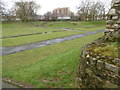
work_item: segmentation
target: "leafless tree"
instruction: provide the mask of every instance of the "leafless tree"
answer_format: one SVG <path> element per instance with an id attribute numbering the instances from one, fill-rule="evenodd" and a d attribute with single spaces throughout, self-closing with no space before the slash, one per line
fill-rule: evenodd
<path id="1" fill-rule="evenodd" d="M 93 2 L 89 0 L 85 0 L 83 1 L 82 1 L 78 8 L 78 15 L 79 15 L 81 20 L 95 20 L 99 18 L 100 19 L 105 19 L 105 8 L 106 10 L 105 5 L 103 2 L 96 1 L 98 2 Z"/>
<path id="2" fill-rule="evenodd" d="M 91 5 L 89 13 L 90 11 L 90 19 L 93 20 L 97 20 L 99 17 L 99 19 L 103 19 L 105 16 L 105 4 L 102 2 L 98 2 L 100 1 L 96 2 L 92 2 Z"/>
<path id="3" fill-rule="evenodd" d="M 44 13 L 45 19 L 45 20 L 49 20 L 52 19 L 52 12 L 48 11 L 45 15 Z"/>
<path id="4" fill-rule="evenodd" d="M 74 12 L 71 12 L 70 16 L 71 20 L 75 20 L 75 16 Z"/>
<path id="5" fill-rule="evenodd" d="M 89 16 L 90 4 L 91 2 L 88 0 L 84 0 L 86 1 L 82 1 L 78 8 L 78 13 L 79 15 L 81 20 L 87 20 L 88 16 Z"/>
<path id="6" fill-rule="evenodd" d="M 0 14 L 3 15 L 6 13 L 6 9 L 5 6 L 6 6 L 4 2 L 2 1 L 0 1 Z"/>
<path id="7" fill-rule="evenodd" d="M 40 5 L 39 5 L 34 1 L 26 1 L 20 0 L 22 1 L 16 2 L 15 3 L 13 8 L 16 15 L 21 21 L 25 22 L 29 20 L 34 19 L 37 14 L 37 12 L 40 7 Z"/>

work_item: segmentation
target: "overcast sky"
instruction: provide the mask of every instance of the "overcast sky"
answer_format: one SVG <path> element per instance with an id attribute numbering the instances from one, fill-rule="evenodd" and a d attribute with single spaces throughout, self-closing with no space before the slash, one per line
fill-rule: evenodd
<path id="1" fill-rule="evenodd" d="M 41 8 L 38 13 L 38 14 L 42 14 L 42 15 L 48 11 L 52 11 L 54 9 L 60 7 L 70 7 L 70 10 L 76 13 L 77 11 L 77 7 L 80 3 L 82 0 L 33 0 L 37 2 L 37 4 L 40 4 Z M 9 6 L 6 6 L 10 9 L 15 1 L 21 1 L 19 0 L 1 0 L 3 1 Z M 94 1 L 101 1 L 105 3 L 106 4 L 110 3 L 112 0 L 91 0 Z"/>

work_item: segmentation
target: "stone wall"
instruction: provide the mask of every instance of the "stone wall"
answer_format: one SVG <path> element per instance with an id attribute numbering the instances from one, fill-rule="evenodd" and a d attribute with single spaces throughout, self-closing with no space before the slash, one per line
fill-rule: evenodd
<path id="1" fill-rule="evenodd" d="M 120 0 L 113 0 L 112 3 L 111 8 L 108 13 L 108 19 L 106 23 L 107 23 L 106 28 L 105 34 L 105 38 L 106 40 L 115 41 L 120 41 Z"/>
<path id="2" fill-rule="evenodd" d="M 120 88 L 120 58 L 114 58 L 109 56 L 101 55 L 101 53 L 95 53 L 94 51 L 94 47 L 103 47 L 110 44 L 107 42 L 115 42 L 119 43 L 120 41 L 120 0 L 113 0 L 112 3 L 112 7 L 109 12 L 108 15 L 108 19 L 106 27 L 105 35 L 101 38 L 92 42 L 91 43 L 86 45 L 82 50 L 81 57 L 79 64 L 77 78 L 77 87 L 82 88 Z"/>
<path id="3" fill-rule="evenodd" d="M 120 70 L 119 72 L 120 68 L 119 66 L 120 64 L 120 59 L 116 58 L 112 58 L 110 59 L 110 57 L 102 56 L 100 55 L 102 54 L 99 54 L 92 52 L 93 47 L 95 46 L 100 47 L 98 46 L 103 46 L 107 45 L 101 40 L 103 39 L 99 39 L 91 43 L 86 45 L 82 50 L 80 63 L 79 64 L 77 80 L 77 87 L 82 88 L 120 88 L 119 85 L 120 87 L 120 81 L 119 83 L 120 77 Z M 107 62 L 107 60 L 110 60 L 113 62 Z M 106 62 L 105 60 L 106 58 Z M 114 62 L 116 63 L 113 63 Z"/>

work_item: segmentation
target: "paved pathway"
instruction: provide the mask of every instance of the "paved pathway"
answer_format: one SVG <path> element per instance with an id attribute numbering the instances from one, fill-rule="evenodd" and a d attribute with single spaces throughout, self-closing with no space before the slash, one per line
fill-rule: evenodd
<path id="1" fill-rule="evenodd" d="M 24 36 L 33 35 L 40 34 L 49 33 L 58 32 L 67 31 L 63 29 L 64 30 L 54 31 L 43 32 L 37 33 L 33 33 L 29 34 L 17 35 L 12 36 L 0 37 L 1 38 L 8 38 L 17 37 Z"/>
<path id="2" fill-rule="evenodd" d="M 5 89 L 3 88 L 20 88 L 16 86 L 5 82 L 3 80 L 2 82 L 2 86 L 3 90 Z"/>
<path id="3" fill-rule="evenodd" d="M 70 29 L 60 28 L 56 28 L 61 30 L 57 31 L 50 31 L 46 32 L 34 33 L 28 34 L 16 35 L 12 36 L 0 37 L 1 38 L 9 38 L 18 37 L 31 35 L 43 34 L 48 33 L 58 32 L 67 31 L 72 31 L 83 32 L 87 32 L 85 31 L 76 30 Z"/>
<path id="4" fill-rule="evenodd" d="M 5 55 L 19 52 L 27 50 L 36 48 L 41 47 L 47 46 L 50 45 L 57 43 L 60 43 L 61 42 L 70 40 L 82 37 L 93 34 L 97 33 L 102 32 L 105 30 L 104 29 L 100 30 L 91 32 L 87 32 L 83 34 L 81 34 L 69 36 L 58 38 L 49 40 L 37 42 L 28 44 L 15 46 L 11 47 L 0 47 L 0 50 L 2 50 L 2 55 Z"/>
<path id="5" fill-rule="evenodd" d="M 87 32 L 88 31 L 83 31 L 77 30 L 66 28 L 60 28 L 48 27 L 41 26 L 37 25 L 37 26 L 47 28 L 56 29 L 60 29 L 60 31 L 50 31 L 46 32 L 34 33 L 28 34 L 16 35 L 12 36 L 0 37 L 1 38 L 9 38 L 18 37 L 31 35 L 41 34 L 48 33 L 59 32 L 64 31 L 68 31 L 66 30 L 71 31 L 83 32 Z M 85 28 L 89 28 L 98 27 L 100 26 L 95 26 L 91 27 L 82 27 Z M 35 26 L 36 26 L 36 25 L 35 24 Z"/>

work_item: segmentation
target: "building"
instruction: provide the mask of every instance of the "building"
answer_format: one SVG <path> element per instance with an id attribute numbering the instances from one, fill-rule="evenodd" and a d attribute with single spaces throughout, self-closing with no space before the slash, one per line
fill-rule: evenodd
<path id="1" fill-rule="evenodd" d="M 62 18 L 66 17 L 70 19 L 71 13 L 73 12 L 71 12 L 69 7 L 65 7 L 63 8 L 57 8 L 53 10 L 53 14 L 55 18 L 56 17 L 59 19 L 64 19 Z"/>

